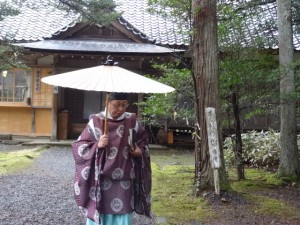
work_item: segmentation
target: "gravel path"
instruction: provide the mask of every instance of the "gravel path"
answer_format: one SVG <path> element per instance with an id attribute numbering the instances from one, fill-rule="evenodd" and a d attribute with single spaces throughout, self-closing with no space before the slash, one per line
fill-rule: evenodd
<path id="1" fill-rule="evenodd" d="M 73 196 L 73 181 L 74 165 L 71 150 L 71 148 L 62 148 L 52 147 L 41 154 L 39 158 L 35 159 L 33 166 L 21 172 L 13 174 L 0 176 L 0 225 L 84 225 L 85 221 L 82 215 L 76 205 Z M 135 215 L 134 220 L 134 225 L 154 225 L 153 221 L 147 218 Z M 14 146 L 0 145 L 0 150 L 23 149 L 26 147 Z"/>

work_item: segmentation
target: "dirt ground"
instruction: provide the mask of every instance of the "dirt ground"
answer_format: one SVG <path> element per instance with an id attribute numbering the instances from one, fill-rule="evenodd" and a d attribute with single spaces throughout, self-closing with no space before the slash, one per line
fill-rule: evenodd
<path id="1" fill-rule="evenodd" d="M 217 197 L 213 193 L 208 193 L 205 198 L 209 199 L 210 204 L 213 209 L 220 215 L 219 218 L 214 218 L 200 224 L 202 225 L 206 224 L 215 225 L 239 225 L 244 224 L 255 225 L 288 225 L 286 224 L 295 225 L 300 225 L 300 188 L 292 187 L 277 187 L 262 191 L 257 191 L 254 193 L 250 193 L 259 196 L 263 196 L 274 199 L 280 200 L 289 205 L 295 207 L 298 213 L 298 218 L 293 218 L 287 215 L 281 216 L 277 215 L 271 216 L 267 215 L 263 215 L 255 210 L 256 206 L 256 203 L 251 203 L 246 200 L 246 193 L 239 196 L 235 194 L 231 193 L 221 193 L 221 196 Z"/>

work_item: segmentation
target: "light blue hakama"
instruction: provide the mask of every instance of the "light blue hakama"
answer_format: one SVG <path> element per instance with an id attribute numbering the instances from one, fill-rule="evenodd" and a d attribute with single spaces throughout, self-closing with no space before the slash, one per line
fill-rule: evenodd
<path id="1" fill-rule="evenodd" d="M 101 221 L 102 221 L 101 225 L 132 225 L 132 221 L 133 215 L 132 213 L 128 214 L 100 214 Z M 86 225 L 100 225 L 87 218 Z"/>

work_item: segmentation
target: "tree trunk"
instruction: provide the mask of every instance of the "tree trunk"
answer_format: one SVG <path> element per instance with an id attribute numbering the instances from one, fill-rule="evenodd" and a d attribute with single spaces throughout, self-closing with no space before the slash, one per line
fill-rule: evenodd
<path id="1" fill-rule="evenodd" d="M 216 5 L 216 0 L 193 0 L 194 24 L 193 23 L 194 32 L 194 39 L 192 47 L 193 51 L 193 71 L 195 82 L 196 90 L 197 114 L 200 130 L 198 130 L 199 137 L 201 138 L 196 147 L 197 160 L 200 162 L 196 162 L 197 168 L 196 175 L 197 181 L 197 196 L 202 190 L 212 188 L 214 184 L 212 168 L 211 169 L 209 154 L 207 130 L 205 116 L 205 107 L 212 107 L 216 109 L 218 129 L 219 129 L 220 151 L 222 166 L 220 169 L 221 189 L 227 189 L 228 183 L 225 171 L 224 160 L 224 156 L 222 148 L 222 138 L 220 126 L 220 104 L 219 89 L 218 66 L 217 34 Z"/>
<path id="2" fill-rule="evenodd" d="M 295 88 L 294 67 L 292 66 L 294 49 L 293 46 L 293 40 L 291 6 L 291 0 L 277 0 L 278 27 L 279 33 L 279 59 L 281 70 L 280 90 L 281 100 L 280 104 L 281 114 L 281 134 L 280 141 L 281 147 L 280 164 L 277 173 L 277 177 L 288 177 L 295 179 L 300 176 L 300 170 L 298 158 L 298 153 L 296 127 L 296 102 L 295 98 L 288 96 L 295 92 Z"/>
<path id="3" fill-rule="evenodd" d="M 238 180 L 242 180 L 245 179 L 244 166 L 243 162 L 243 158 L 242 154 L 243 154 L 242 144 L 241 129 L 239 113 L 239 104 L 237 98 L 236 92 L 233 91 L 232 96 L 231 103 L 232 101 L 233 110 L 235 125 L 235 149 L 234 147 L 235 153 L 235 157 L 237 165 L 237 178 Z"/>

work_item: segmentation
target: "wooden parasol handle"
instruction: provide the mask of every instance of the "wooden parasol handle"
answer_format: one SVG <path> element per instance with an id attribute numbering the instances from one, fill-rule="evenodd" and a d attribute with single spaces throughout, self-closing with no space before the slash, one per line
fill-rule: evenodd
<path id="1" fill-rule="evenodd" d="M 107 92 L 106 97 L 106 102 L 105 117 L 104 132 L 105 135 L 107 135 L 107 124 L 108 110 L 108 102 L 109 96 L 108 98 L 109 94 Z"/>

